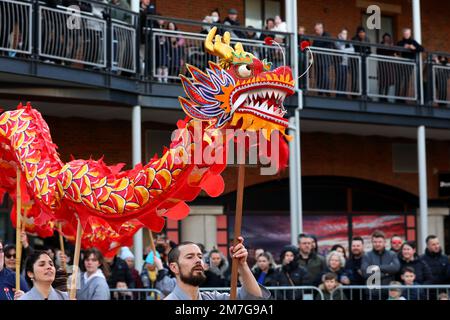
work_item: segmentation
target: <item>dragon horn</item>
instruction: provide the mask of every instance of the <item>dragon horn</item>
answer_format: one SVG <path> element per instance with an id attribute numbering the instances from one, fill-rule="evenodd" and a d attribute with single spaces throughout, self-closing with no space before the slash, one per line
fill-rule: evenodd
<path id="1" fill-rule="evenodd" d="M 215 56 L 218 56 L 221 60 L 228 61 L 228 62 L 232 60 L 233 53 L 236 51 L 230 46 L 231 36 L 229 32 L 224 32 L 223 39 L 220 35 L 216 35 L 217 27 L 213 27 L 208 34 L 205 40 L 205 47 L 207 52 Z"/>

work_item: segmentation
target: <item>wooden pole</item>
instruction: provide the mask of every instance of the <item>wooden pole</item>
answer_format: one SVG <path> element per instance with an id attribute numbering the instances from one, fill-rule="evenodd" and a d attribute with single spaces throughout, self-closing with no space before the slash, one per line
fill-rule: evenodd
<path id="1" fill-rule="evenodd" d="M 155 258 L 156 256 L 156 248 L 155 246 L 153 237 L 152 232 L 150 229 L 148 229 L 150 242 L 150 247 L 153 252 L 154 256 Z"/>
<path id="2" fill-rule="evenodd" d="M 233 246 L 238 245 L 238 237 L 241 236 L 242 217 L 243 203 L 243 196 L 245 180 L 245 164 L 239 164 L 238 175 L 237 197 L 236 204 L 235 222 L 234 231 L 234 242 Z M 233 258 L 232 262 L 231 285 L 230 296 L 230 300 L 236 300 L 237 296 L 238 267 L 238 260 Z"/>
<path id="3" fill-rule="evenodd" d="M 65 255 L 64 241 L 62 233 L 62 225 L 60 221 L 58 224 L 59 241 L 60 243 L 60 249 L 62 253 L 62 255 Z M 66 267 L 66 263 L 65 259 L 62 260 L 62 264 L 61 266 L 65 273 L 66 271 L 67 273 Z"/>
<path id="4" fill-rule="evenodd" d="M 74 258 L 73 267 L 73 271 L 71 280 L 70 293 L 70 300 L 75 300 L 76 298 L 76 285 L 78 274 L 78 268 L 80 255 L 81 245 L 81 240 L 82 232 L 81 223 L 78 217 L 77 218 L 78 222 L 77 225 L 77 229 L 76 240 Z"/>
<path id="5" fill-rule="evenodd" d="M 21 172 L 19 166 L 17 166 L 17 183 L 16 194 L 17 198 L 16 203 L 16 211 L 17 215 L 16 220 L 16 280 L 16 291 L 20 290 L 21 257 L 21 248 L 22 250 L 21 241 L 21 230 L 22 232 L 21 223 L 21 204 L 22 200 L 21 193 L 20 182 Z"/>

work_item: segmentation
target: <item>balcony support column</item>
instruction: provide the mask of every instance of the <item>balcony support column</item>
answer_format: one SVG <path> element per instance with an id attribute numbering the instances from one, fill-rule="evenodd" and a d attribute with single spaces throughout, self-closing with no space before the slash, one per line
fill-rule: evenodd
<path id="1" fill-rule="evenodd" d="M 141 105 L 135 105 L 132 110 L 132 157 L 133 167 L 142 162 L 142 146 L 141 123 Z M 143 230 L 142 228 L 138 231 L 137 231 L 133 238 L 134 243 L 133 248 L 135 259 L 135 267 L 137 270 L 141 270 L 143 265 Z"/>

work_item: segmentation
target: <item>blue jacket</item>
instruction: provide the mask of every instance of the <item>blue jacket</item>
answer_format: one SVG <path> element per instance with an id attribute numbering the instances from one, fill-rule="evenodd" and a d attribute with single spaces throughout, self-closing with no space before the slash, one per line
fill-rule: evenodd
<path id="1" fill-rule="evenodd" d="M 3 268 L 0 272 L 0 300 L 14 300 L 14 293 L 13 289 L 15 289 L 15 276 L 16 278 L 15 272 L 14 272 L 10 270 L 5 267 L 3 267 Z M 27 292 L 29 289 L 27 284 L 24 278 L 21 275 L 20 280 L 20 287 L 22 291 Z"/>

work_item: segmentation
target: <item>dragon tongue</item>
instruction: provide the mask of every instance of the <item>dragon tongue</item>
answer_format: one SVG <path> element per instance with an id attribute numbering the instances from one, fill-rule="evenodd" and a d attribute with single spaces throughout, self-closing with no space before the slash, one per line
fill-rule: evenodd
<path id="1" fill-rule="evenodd" d="M 234 113 L 237 108 L 247 99 L 248 94 L 246 93 L 242 93 L 234 103 L 231 110 L 231 113 Z"/>

